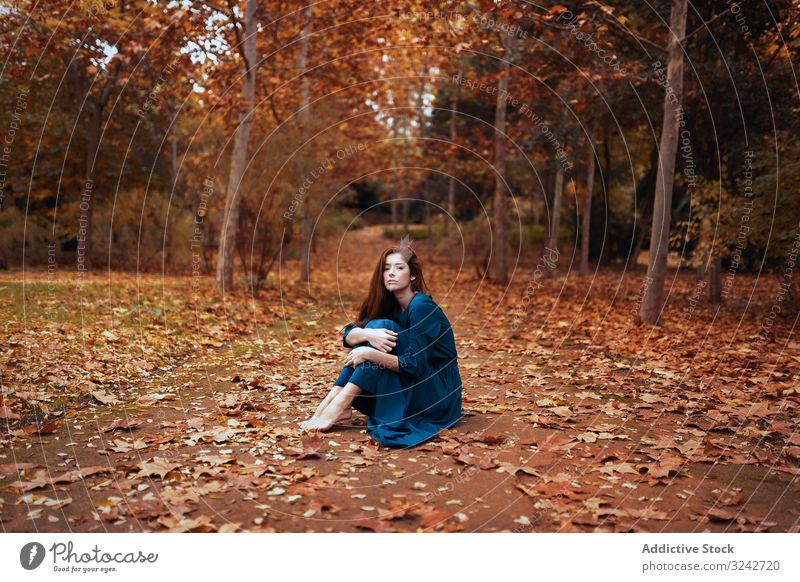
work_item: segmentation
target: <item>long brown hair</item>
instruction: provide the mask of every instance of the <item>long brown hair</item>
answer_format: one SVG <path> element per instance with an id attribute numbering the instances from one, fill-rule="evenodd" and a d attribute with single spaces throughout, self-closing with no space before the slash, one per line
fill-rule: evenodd
<path id="1" fill-rule="evenodd" d="M 411 290 L 429 294 L 427 286 L 424 279 L 421 260 L 414 250 L 409 246 L 393 246 L 384 250 L 381 254 L 375 268 L 370 282 L 368 295 L 361 305 L 357 320 L 353 323 L 362 328 L 369 320 L 383 318 L 390 318 L 396 311 L 400 310 L 400 305 L 394 294 L 384 286 L 383 275 L 386 260 L 389 255 L 397 253 L 401 255 L 409 266 L 410 276 L 416 278 L 410 281 Z"/>

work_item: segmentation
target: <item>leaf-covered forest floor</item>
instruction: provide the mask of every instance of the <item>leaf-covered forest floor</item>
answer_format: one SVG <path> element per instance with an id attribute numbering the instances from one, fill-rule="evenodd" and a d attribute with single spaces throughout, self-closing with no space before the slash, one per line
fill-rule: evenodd
<path id="1" fill-rule="evenodd" d="M 106 273 L 76 279 L 72 266 L 36 273 L 0 275 L 0 383 L 0 525 L 5 532 L 130 531 L 671 531 L 800 531 L 800 433 L 798 429 L 800 346 L 794 332 L 797 314 L 769 315 L 778 288 L 775 278 L 737 274 L 733 293 L 722 307 L 710 304 L 690 271 L 668 280 L 671 298 L 661 326 L 638 326 L 635 317 L 644 273 L 607 268 L 583 278 L 564 263 L 558 276 L 533 272 L 533 264 L 517 269 L 511 286 L 502 287 L 477 278 L 471 265 L 460 270 L 426 262 L 426 281 L 455 328 L 466 415 L 458 425 L 422 446 L 402 451 L 377 446 L 365 432 L 363 415 L 354 414 L 352 424 L 320 435 L 304 434 L 296 425 L 311 414 L 336 377 L 345 354 L 339 330 L 362 299 L 377 253 L 387 244 L 377 226 L 349 234 L 341 245 L 317 248 L 312 287 L 297 282 L 298 265 L 291 260 L 256 297 L 244 290 L 222 296 L 211 291 L 211 278 Z"/>

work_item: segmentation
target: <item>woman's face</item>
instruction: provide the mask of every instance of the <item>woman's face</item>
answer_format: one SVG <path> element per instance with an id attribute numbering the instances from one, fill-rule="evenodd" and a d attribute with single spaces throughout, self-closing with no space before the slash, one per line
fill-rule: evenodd
<path id="1" fill-rule="evenodd" d="M 383 276 L 385 288 L 394 293 L 401 291 L 410 285 L 411 279 L 410 268 L 399 253 L 394 253 L 387 256 L 384 266 Z"/>

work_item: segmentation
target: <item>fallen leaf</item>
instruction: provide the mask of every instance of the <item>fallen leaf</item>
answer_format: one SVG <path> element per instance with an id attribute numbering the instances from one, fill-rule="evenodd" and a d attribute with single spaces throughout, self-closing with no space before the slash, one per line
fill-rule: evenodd
<path id="1" fill-rule="evenodd" d="M 115 396 L 101 390 L 94 390 L 89 392 L 92 397 L 102 404 L 108 405 L 115 404 L 119 403 L 119 399 Z"/>
<path id="2" fill-rule="evenodd" d="M 541 474 L 531 467 L 524 465 L 516 465 L 511 463 L 503 462 L 498 463 L 499 468 L 498 471 L 505 472 L 513 476 L 518 472 L 522 472 L 526 474 L 541 477 Z"/>
<path id="3" fill-rule="evenodd" d="M 19 472 L 34 468 L 40 466 L 33 463 L 20 463 L 0 464 L 0 475 L 9 475 L 18 474 Z"/>
<path id="4" fill-rule="evenodd" d="M 180 463 L 171 462 L 165 459 L 156 457 L 149 461 L 140 464 L 139 466 L 140 470 L 136 477 L 147 477 L 156 475 L 163 479 L 169 472 L 180 466 Z"/>
<path id="5" fill-rule="evenodd" d="M 15 413 L 9 408 L 3 404 L 0 404 L 0 419 L 4 419 L 11 420 L 20 419 L 21 417 L 20 415 Z"/>
<path id="6" fill-rule="evenodd" d="M 25 426 L 22 430 L 27 434 L 46 435 L 51 434 L 56 432 L 58 425 L 58 419 L 53 421 L 42 425 L 33 424 Z"/>
<path id="7" fill-rule="evenodd" d="M 359 529 L 364 529 L 378 533 L 394 533 L 398 531 L 390 522 L 373 518 L 369 519 L 358 519 L 353 526 Z"/>
<path id="8" fill-rule="evenodd" d="M 296 449 L 292 451 L 292 454 L 296 455 L 298 460 L 319 457 L 325 446 L 325 440 L 320 435 L 315 432 L 315 433 L 301 435 L 302 450 L 298 451 Z"/>
<path id="9" fill-rule="evenodd" d="M 598 468 L 592 469 L 592 471 L 601 472 L 612 476 L 614 473 L 629 474 L 639 474 L 635 467 L 629 463 L 625 462 L 621 462 L 619 463 L 608 463 Z"/>
<path id="10" fill-rule="evenodd" d="M 116 430 L 129 431 L 133 431 L 142 424 L 141 421 L 133 420 L 126 420 L 122 419 L 120 420 L 116 420 L 100 430 L 105 433 L 111 432 Z"/>
<path id="11" fill-rule="evenodd" d="M 54 509 L 58 509 L 70 504 L 73 500 L 69 497 L 64 497 L 60 499 L 55 499 L 40 495 L 34 494 L 23 495 L 20 499 L 23 503 L 30 505 L 44 505 L 49 508 Z"/>

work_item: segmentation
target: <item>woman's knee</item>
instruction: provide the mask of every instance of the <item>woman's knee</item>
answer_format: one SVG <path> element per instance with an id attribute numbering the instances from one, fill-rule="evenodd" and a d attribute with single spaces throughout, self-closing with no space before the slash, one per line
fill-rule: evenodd
<path id="1" fill-rule="evenodd" d="M 367 328 L 383 328 L 388 329 L 399 332 L 401 328 L 394 320 L 390 319 L 374 319 L 367 322 L 365 326 Z"/>

